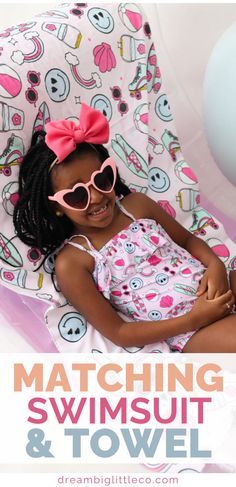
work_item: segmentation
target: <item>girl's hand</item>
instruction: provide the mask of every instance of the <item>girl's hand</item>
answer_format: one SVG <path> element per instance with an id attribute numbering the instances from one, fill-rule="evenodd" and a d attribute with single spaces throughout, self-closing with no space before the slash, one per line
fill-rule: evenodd
<path id="1" fill-rule="evenodd" d="M 192 326 L 192 330 L 206 326 L 218 320 L 223 318 L 228 315 L 231 311 L 235 301 L 232 291 L 228 290 L 227 292 L 221 295 L 214 299 L 209 300 L 207 295 L 207 291 L 200 296 L 195 302 L 191 311 L 190 312 Z"/>
<path id="2" fill-rule="evenodd" d="M 229 289 L 229 285 L 227 275 L 226 269 L 224 265 L 221 261 L 214 261 L 208 267 L 204 274 L 200 284 L 197 292 L 197 296 L 200 296 L 206 292 L 207 292 L 207 298 L 210 300 L 214 299 L 220 296 L 225 293 Z"/>

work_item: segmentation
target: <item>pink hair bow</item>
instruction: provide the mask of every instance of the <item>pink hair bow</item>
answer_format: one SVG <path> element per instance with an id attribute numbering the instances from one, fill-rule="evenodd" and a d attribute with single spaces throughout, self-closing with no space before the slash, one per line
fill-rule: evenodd
<path id="1" fill-rule="evenodd" d="M 94 144 L 102 144 L 108 142 L 109 138 L 109 125 L 105 116 L 100 112 L 90 107 L 84 103 L 82 103 L 80 114 L 80 122 L 77 127 L 74 122 L 69 120 L 58 120 L 46 123 L 46 134 L 45 141 L 48 147 L 56 154 L 57 158 L 56 162 L 57 164 L 61 162 L 72 152 L 76 149 L 76 145 L 82 142 L 86 142 Z"/>

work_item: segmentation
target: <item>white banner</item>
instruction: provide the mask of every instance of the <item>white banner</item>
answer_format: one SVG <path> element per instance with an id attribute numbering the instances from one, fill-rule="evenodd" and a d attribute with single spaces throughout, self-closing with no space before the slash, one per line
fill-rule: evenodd
<path id="1" fill-rule="evenodd" d="M 235 482 L 236 476 L 233 474 L 199 474 L 194 474 L 189 471 L 187 475 L 165 474 L 137 474 L 133 473 L 125 474 L 118 473 L 107 474 L 96 473 L 74 473 L 52 474 L 0 474 L 0 484 L 6 487 L 15 487 L 19 486 L 30 487 L 43 487 L 54 487 L 73 486 L 106 487 L 114 487 L 131 486 L 136 485 L 137 487 L 150 486 L 148 485 L 157 486 L 184 487 L 199 487 L 199 481 L 202 487 L 209 487 L 210 484 L 216 487 L 235 487 Z"/>
<path id="2" fill-rule="evenodd" d="M 107 464 L 122 464 L 193 463 L 236 463 L 235 445 L 236 441 L 236 354 L 185 355 L 181 354 L 97 354 L 0 354 L 0 422 L 2 446 L 0 456 L 0 464 L 37 464 L 41 463 L 56 464 Z"/>

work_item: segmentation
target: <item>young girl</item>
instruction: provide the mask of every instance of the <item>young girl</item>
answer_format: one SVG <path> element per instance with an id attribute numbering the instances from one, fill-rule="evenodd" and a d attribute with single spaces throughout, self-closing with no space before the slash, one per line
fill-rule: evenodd
<path id="1" fill-rule="evenodd" d="M 61 290 L 70 303 L 102 334 L 116 344 L 123 347 L 140 346 L 166 340 L 172 350 L 187 352 L 236 352 L 236 316 L 233 311 L 236 290 L 235 271 L 230 274 L 230 286 L 225 266 L 205 243 L 187 231 L 150 198 L 143 194 L 133 193 L 122 183 L 113 160 L 101 144 L 108 142 L 109 134 L 108 122 L 102 114 L 82 103 L 79 126 L 68 120 L 51 122 L 46 125 L 46 138 L 41 134 L 35 133 L 33 143 L 20 168 L 20 198 L 15 208 L 14 223 L 19 238 L 27 244 L 36 246 L 45 254 L 58 249 L 55 267 L 56 277 Z"/>

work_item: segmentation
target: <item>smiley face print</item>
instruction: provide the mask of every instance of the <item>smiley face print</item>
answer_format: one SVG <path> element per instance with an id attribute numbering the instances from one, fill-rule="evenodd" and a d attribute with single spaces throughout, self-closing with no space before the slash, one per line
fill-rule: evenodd
<path id="1" fill-rule="evenodd" d="M 64 315 L 61 319 L 58 326 L 60 334 L 62 338 L 69 342 L 77 342 L 86 334 L 87 328 L 86 322 L 84 318 L 79 313 L 73 312 L 69 312 Z"/>
<path id="2" fill-rule="evenodd" d="M 160 312 L 157 310 L 153 310 L 149 312 L 148 316 L 151 321 L 156 321 L 161 320 L 162 316 L 161 312 Z"/>
<path id="3" fill-rule="evenodd" d="M 142 288 L 143 286 L 143 282 L 140 278 L 136 277 L 136 278 L 131 279 L 129 283 L 130 287 L 132 290 L 136 290 Z"/>
<path id="4" fill-rule="evenodd" d="M 99 31 L 105 34 L 108 34 L 113 31 L 114 27 L 114 21 L 111 15 L 107 10 L 101 8 L 93 7 L 95 8 L 91 8 L 88 12 L 88 18 L 94 27 Z"/>
<path id="5" fill-rule="evenodd" d="M 108 121 L 110 121 L 112 117 L 112 106 L 110 101 L 105 95 L 101 94 L 98 94 L 94 96 L 91 101 L 91 107 L 101 112 L 106 117 Z"/>
<path id="6" fill-rule="evenodd" d="M 157 284 L 163 286 L 167 284 L 169 280 L 169 278 L 166 274 L 162 273 L 161 274 L 157 274 L 155 279 Z"/>
<path id="7" fill-rule="evenodd" d="M 170 106 L 166 95 L 164 94 L 157 99 L 155 106 L 155 111 L 158 117 L 162 120 L 167 122 L 172 120 L 173 118 L 170 110 Z"/>
<path id="8" fill-rule="evenodd" d="M 135 250 L 135 245 L 131 242 L 125 242 L 124 244 L 124 248 L 127 253 L 132 254 Z"/>
<path id="9" fill-rule="evenodd" d="M 46 74 L 45 81 L 46 89 L 49 96 L 52 101 L 57 102 L 61 102 L 65 100 L 68 96 L 70 91 L 70 84 L 69 80 L 67 76 L 62 70 L 55 68 L 56 69 L 52 69 Z"/>
<path id="10" fill-rule="evenodd" d="M 157 167 L 154 167 L 149 170 L 148 177 L 148 184 L 150 189 L 156 192 L 162 193 L 163 192 L 167 191 L 170 185 L 170 181 L 169 177 L 166 172 L 161 169 Z"/>

